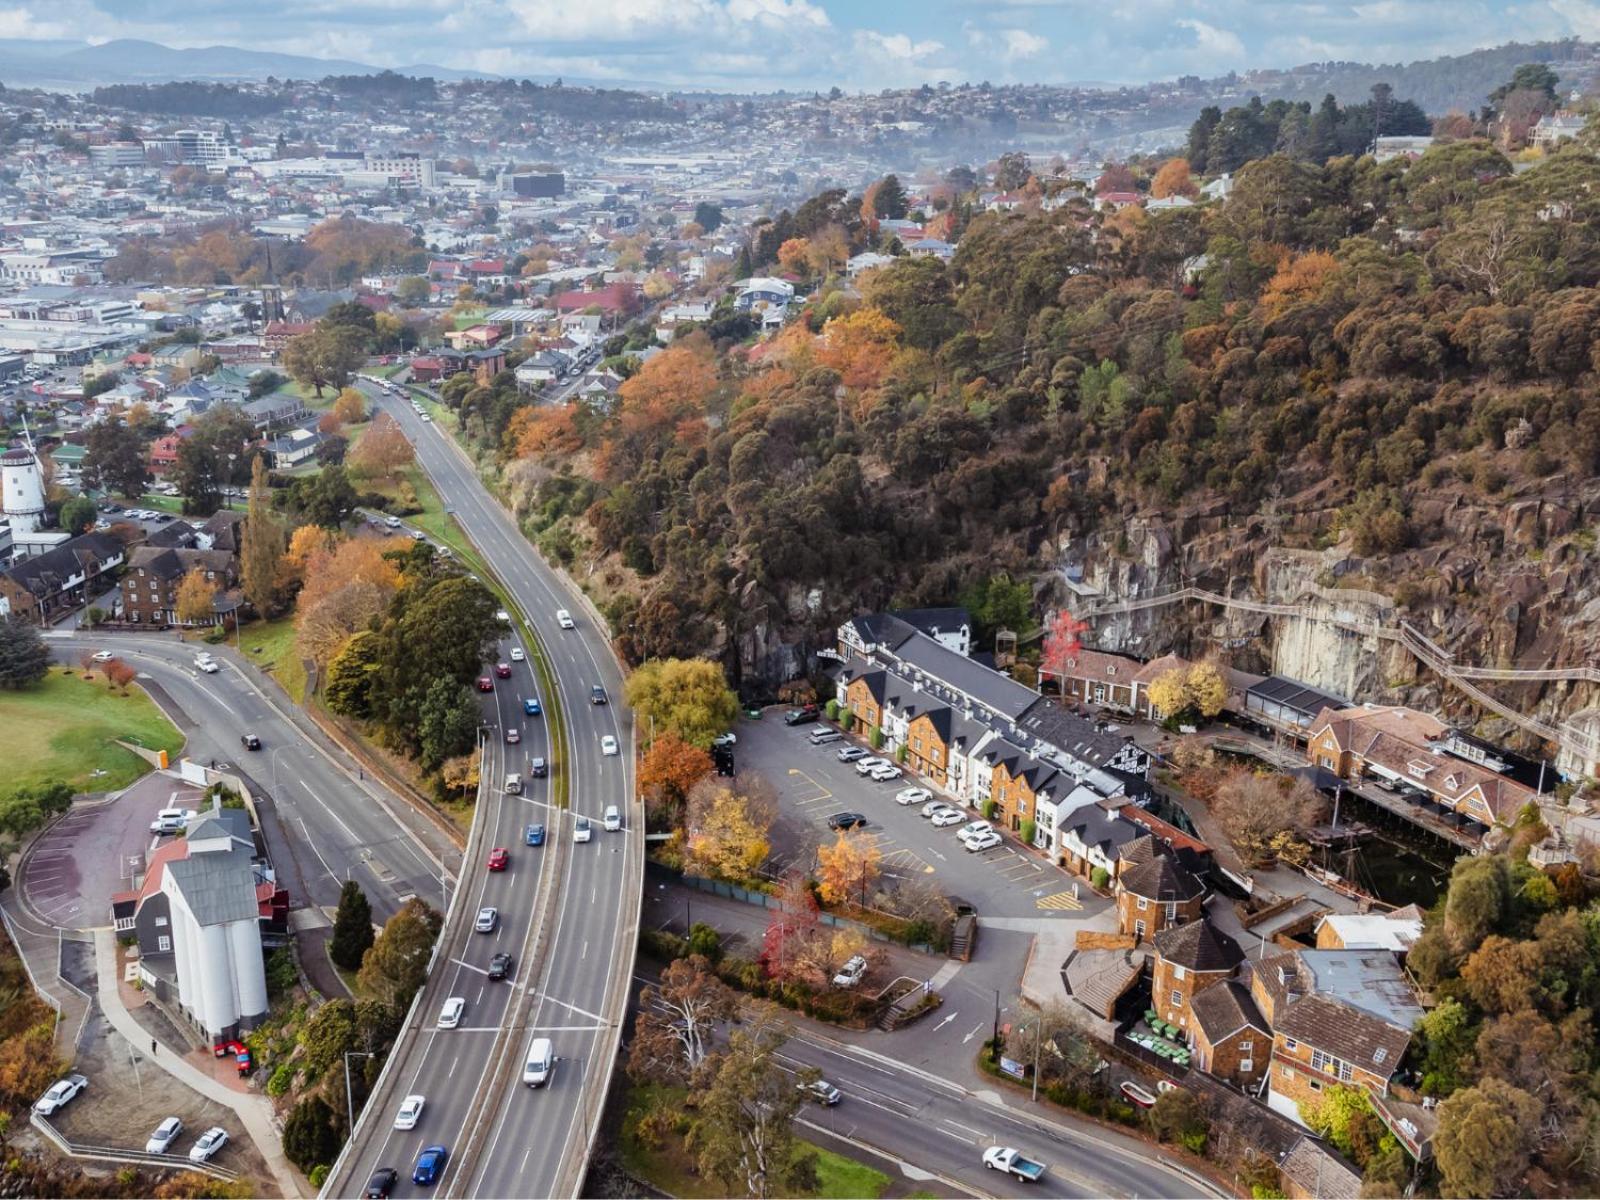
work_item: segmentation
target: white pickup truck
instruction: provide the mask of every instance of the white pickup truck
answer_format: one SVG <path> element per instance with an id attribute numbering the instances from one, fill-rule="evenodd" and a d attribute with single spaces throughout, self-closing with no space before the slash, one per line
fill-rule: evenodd
<path id="1" fill-rule="evenodd" d="M 983 1153 L 983 1162 L 987 1168 L 1003 1171 L 1025 1182 L 1037 1182 L 1045 1173 L 1047 1165 L 1027 1158 L 1017 1149 L 1009 1147 L 991 1146 Z"/>

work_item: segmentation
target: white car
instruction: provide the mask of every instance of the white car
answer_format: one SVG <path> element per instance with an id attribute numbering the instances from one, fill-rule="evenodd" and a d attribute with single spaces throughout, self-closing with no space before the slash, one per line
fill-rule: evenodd
<path id="1" fill-rule="evenodd" d="M 588 817 L 578 816 L 575 821 L 573 839 L 575 843 L 588 843 L 592 837 L 592 825 Z"/>
<path id="2" fill-rule="evenodd" d="M 964 814 L 952 808 L 936 811 L 930 819 L 933 826 L 941 828 L 960 823 L 964 818 Z"/>
<path id="3" fill-rule="evenodd" d="M 874 756 L 870 756 L 861 759 L 855 763 L 855 768 L 859 774 L 865 776 L 879 767 L 891 765 L 887 759 Z"/>
<path id="4" fill-rule="evenodd" d="M 609 832 L 621 831 L 622 826 L 622 820 L 619 808 L 615 805 L 608 805 L 604 812 L 602 821 L 604 829 Z"/>
<path id="5" fill-rule="evenodd" d="M 866 974 L 868 966 L 867 960 L 862 955 L 854 955 L 846 962 L 832 980 L 833 986 L 841 988 L 851 988 L 859 984 Z"/>
<path id="6" fill-rule="evenodd" d="M 425 1096 L 418 1094 L 413 1094 L 405 1097 L 397 1113 L 394 1123 L 394 1128 L 398 1130 L 411 1130 L 416 1128 L 425 1104 Z"/>
<path id="7" fill-rule="evenodd" d="M 608 756 L 616 756 L 619 752 L 619 747 L 617 739 L 611 735 L 605 735 L 600 738 L 600 743 L 602 754 Z"/>
<path id="8" fill-rule="evenodd" d="M 838 760 L 846 763 L 857 761 L 867 756 L 867 752 L 864 748 L 857 746 L 848 746 L 838 750 Z"/>
<path id="9" fill-rule="evenodd" d="M 976 820 L 964 826 L 958 831 L 956 836 L 963 841 L 976 837 L 988 834 L 993 832 L 993 826 L 986 820 Z"/>
<path id="10" fill-rule="evenodd" d="M 188 1157 L 191 1162 L 202 1163 L 209 1161 L 228 1141 L 227 1131 L 220 1127 L 212 1127 L 202 1134 L 190 1151 Z"/>
<path id="11" fill-rule="evenodd" d="M 965 849 L 969 852 L 976 853 L 992 848 L 1001 844 L 1003 840 L 999 834 L 992 830 L 963 839 Z"/>
<path id="12" fill-rule="evenodd" d="M 107 650 L 102 650 L 92 655 L 92 661 L 102 663 L 111 661 L 114 657 L 113 653 Z"/>
<path id="13" fill-rule="evenodd" d="M 932 797 L 932 793 L 928 789 L 914 786 L 903 789 L 894 795 L 896 803 L 903 806 L 927 803 Z"/>
<path id="14" fill-rule="evenodd" d="M 731 746 L 737 744 L 737 737 L 735 733 L 730 731 L 716 736 L 711 744 L 715 747 Z"/>
<path id="15" fill-rule="evenodd" d="M 437 1022 L 437 1027 L 441 1029 L 453 1029 L 458 1027 L 464 1013 L 465 1001 L 463 997 L 450 997 L 445 1002 L 441 1009 Z"/>
<path id="16" fill-rule="evenodd" d="M 145 1152 L 155 1154 L 165 1154 L 182 1131 L 183 1125 L 180 1119 L 174 1116 L 169 1116 L 162 1121 L 146 1143 Z"/>
<path id="17" fill-rule="evenodd" d="M 88 1079 L 80 1074 L 72 1074 L 52 1085 L 33 1107 L 34 1111 L 42 1115 L 52 1115 L 76 1097 L 87 1085 Z"/>
<path id="18" fill-rule="evenodd" d="M 556 620 L 559 627 L 565 630 L 571 630 L 576 627 L 569 610 L 561 609 L 556 611 Z"/>
<path id="19" fill-rule="evenodd" d="M 511 619 L 508 610 L 501 609 L 496 611 L 496 620 L 504 624 L 509 624 Z"/>
<path id="20" fill-rule="evenodd" d="M 921 815 L 926 818 L 941 810 L 951 807 L 948 803 L 942 800 L 933 799 L 924 804 L 921 810 Z"/>
<path id="21" fill-rule="evenodd" d="M 521 647 L 513 647 L 510 651 L 510 660 L 514 662 L 520 662 L 525 661 L 525 653 Z"/>
<path id="22" fill-rule="evenodd" d="M 484 906 L 478 911 L 475 921 L 475 931 L 479 933 L 493 933 L 497 930 L 499 921 L 497 908 L 490 906 Z"/>
<path id="23" fill-rule="evenodd" d="M 901 777 L 903 773 L 900 768 L 891 763 L 885 763 L 868 772 L 868 777 L 877 782 L 887 782 Z"/>

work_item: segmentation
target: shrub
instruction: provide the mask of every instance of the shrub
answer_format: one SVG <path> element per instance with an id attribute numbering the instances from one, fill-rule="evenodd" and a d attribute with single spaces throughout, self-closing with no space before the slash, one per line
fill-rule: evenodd
<path id="1" fill-rule="evenodd" d="M 841 729 L 847 732 L 851 731 L 855 722 L 855 714 L 847 709 L 840 712 L 838 718 Z"/>
<path id="2" fill-rule="evenodd" d="M 979 808 L 984 819 L 988 820 L 992 820 L 998 810 L 997 802 L 992 799 L 984 799 Z"/>
<path id="3" fill-rule="evenodd" d="M 830 699 L 826 704 L 824 708 L 824 713 L 828 720 L 833 721 L 837 721 L 839 716 L 840 708 L 838 701 L 835 699 Z"/>
<path id="4" fill-rule="evenodd" d="M 881 727 L 875 725 L 871 729 L 868 736 L 869 743 L 872 749 L 877 750 L 882 748 L 885 739 Z"/>
<path id="5" fill-rule="evenodd" d="M 659 960 L 669 962 L 685 956 L 686 952 L 686 942 L 676 935 L 660 930 L 642 929 L 639 936 L 640 947 L 650 956 Z"/>
<path id="6" fill-rule="evenodd" d="M 903 764 L 906 762 L 908 755 L 908 748 L 905 744 L 901 744 L 895 751 L 895 757 L 897 762 Z"/>
<path id="7" fill-rule="evenodd" d="M 294 1067 L 289 1063 L 283 1063 L 274 1070 L 267 1083 L 266 1088 L 267 1094 L 272 1097 L 279 1097 L 283 1095 L 289 1090 L 296 1072 Z"/>
<path id="8" fill-rule="evenodd" d="M 695 923 L 690 930 L 686 948 L 688 954 L 702 956 L 712 963 L 718 962 L 722 955 L 719 932 L 714 928 L 703 923 Z"/>
<path id="9" fill-rule="evenodd" d="M 1097 889 L 1104 889 L 1109 884 L 1110 876 L 1108 871 L 1101 867 L 1095 867 L 1091 870 L 1090 881 L 1093 887 Z"/>
<path id="10" fill-rule="evenodd" d="M 1021 823 L 1019 831 L 1019 837 L 1025 845 L 1033 845 L 1036 831 L 1036 822 L 1032 819 L 1024 819 Z"/>
<path id="11" fill-rule="evenodd" d="M 330 1164 L 322 1163 L 314 1167 L 308 1177 L 311 1186 L 320 1189 L 325 1182 L 331 1170 Z"/>
<path id="12" fill-rule="evenodd" d="M 266 978 L 269 994 L 274 997 L 280 997 L 295 987 L 298 982 L 298 974 L 291 947 L 279 947 L 268 956 L 266 964 Z"/>

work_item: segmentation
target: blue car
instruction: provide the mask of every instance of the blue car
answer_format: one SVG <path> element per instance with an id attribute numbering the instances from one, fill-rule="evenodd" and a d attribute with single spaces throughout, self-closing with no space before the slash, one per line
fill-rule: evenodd
<path id="1" fill-rule="evenodd" d="M 544 844 L 545 838 L 545 827 L 541 824 L 528 824 L 525 831 L 525 843 L 530 846 L 540 846 Z"/>
<path id="2" fill-rule="evenodd" d="M 542 710 L 540 702 L 537 697 L 529 697 L 524 700 L 524 710 L 526 715 L 533 716 L 537 716 L 541 714 Z"/>
<path id="3" fill-rule="evenodd" d="M 413 1182 L 419 1185 L 428 1186 L 435 1183 L 443 1172 L 448 1156 L 448 1149 L 442 1145 L 435 1145 L 426 1148 L 420 1152 L 412 1176 Z"/>

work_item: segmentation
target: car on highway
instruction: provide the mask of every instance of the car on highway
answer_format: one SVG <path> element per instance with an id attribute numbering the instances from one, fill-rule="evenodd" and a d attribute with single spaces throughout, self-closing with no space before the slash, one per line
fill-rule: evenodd
<path id="1" fill-rule="evenodd" d="M 512 620 L 508 611 L 504 609 L 500 609 L 496 611 L 495 618 L 500 623 L 509 625 Z"/>
<path id="2" fill-rule="evenodd" d="M 879 767 L 891 765 L 888 759 L 876 756 L 870 756 L 859 759 L 855 764 L 855 768 L 859 775 L 865 776 Z"/>
<path id="3" fill-rule="evenodd" d="M 34 1102 L 34 1111 L 41 1117 L 48 1117 L 77 1099 L 77 1094 L 91 1084 L 84 1075 L 67 1075 L 67 1077 L 51 1084 L 49 1090 Z"/>
<path id="4" fill-rule="evenodd" d="M 932 797 L 932 792 L 925 788 L 913 786 L 899 790 L 895 796 L 896 803 L 903 806 L 927 803 Z"/>
<path id="5" fill-rule="evenodd" d="M 820 1079 L 807 1083 L 802 1083 L 798 1085 L 805 1098 L 820 1105 L 830 1107 L 838 1104 L 842 1098 L 842 1094 L 839 1089 L 825 1080 Z"/>
<path id="6" fill-rule="evenodd" d="M 930 818 L 931 824 L 938 829 L 961 823 L 965 818 L 963 813 L 953 808 L 945 808 L 934 813 Z"/>
<path id="7" fill-rule="evenodd" d="M 391 1167 L 380 1167 L 370 1176 L 363 1192 L 363 1200 L 386 1200 L 390 1197 L 399 1177 L 397 1171 Z"/>
<path id="8" fill-rule="evenodd" d="M 502 872 L 508 869 L 509 863 L 509 850 L 504 847 L 495 847 L 490 851 L 487 861 L 487 869 L 491 872 Z"/>
<path id="9" fill-rule="evenodd" d="M 524 700 L 523 706 L 525 715 L 532 716 L 537 716 L 542 714 L 542 708 L 540 700 L 536 697 L 529 697 Z"/>
<path id="10" fill-rule="evenodd" d="M 575 843 L 588 843 L 592 837 L 592 824 L 588 817 L 578 816 L 575 821 L 573 839 Z"/>
<path id="11" fill-rule="evenodd" d="M 258 735 L 251 733 L 245 733 L 240 736 L 241 743 L 247 751 L 259 751 L 262 746 L 261 740 Z"/>
<path id="12" fill-rule="evenodd" d="M 791 710 L 783 716 L 783 723 L 788 726 L 798 725 L 805 722 L 815 720 L 819 713 L 819 709 L 814 705 L 808 705 L 801 708 Z"/>
<path id="13" fill-rule="evenodd" d="M 95 653 L 91 657 L 91 661 L 103 663 L 111 661 L 114 657 L 113 653 L 107 650 L 103 650 Z"/>
<path id="14" fill-rule="evenodd" d="M 525 844 L 529 846 L 541 846 L 545 843 L 546 832 L 544 824 L 528 824 L 525 830 Z"/>
<path id="15" fill-rule="evenodd" d="M 487 977 L 491 980 L 505 980 L 509 975 L 513 965 L 513 958 L 511 954 L 501 951 L 492 956 L 487 972 Z"/>
<path id="16" fill-rule="evenodd" d="M 555 615 L 559 627 L 565 630 L 571 630 L 575 628 L 575 624 L 569 611 L 564 609 L 558 609 Z"/>
<path id="17" fill-rule="evenodd" d="M 967 852 L 976 853 L 1001 845 L 1003 840 L 997 832 L 992 830 L 962 840 Z"/>
<path id="18" fill-rule="evenodd" d="M 535 756 L 531 759 L 529 765 L 530 775 L 535 778 L 545 778 L 548 774 L 548 763 L 544 758 Z"/>
<path id="19" fill-rule="evenodd" d="M 494 906 L 485 906 L 479 909 L 475 921 L 474 930 L 479 933 L 494 933 L 498 927 L 499 922 L 498 911 Z"/>
<path id="20" fill-rule="evenodd" d="M 899 778 L 903 775 L 902 769 L 892 763 L 885 763 L 868 772 L 868 777 L 877 782 L 885 782 Z"/>
<path id="21" fill-rule="evenodd" d="M 520 744 L 522 739 L 520 730 L 514 727 L 508 727 L 505 732 L 504 739 L 507 744 Z"/>
<path id="22" fill-rule="evenodd" d="M 616 756 L 619 752 L 619 745 L 617 739 L 611 735 L 603 735 L 600 740 L 600 746 L 602 754 L 608 756 Z"/>
<path id="23" fill-rule="evenodd" d="M 420 1186 L 430 1186 L 437 1182 L 444 1170 L 448 1157 L 448 1149 L 442 1145 L 428 1146 L 420 1152 L 415 1164 L 412 1176 L 412 1182 Z"/>
<path id="24" fill-rule="evenodd" d="M 436 1023 L 439 1029 L 453 1029 L 458 1027 L 462 1018 L 466 1002 L 463 997 L 449 997 L 442 1007 Z"/>
<path id="25" fill-rule="evenodd" d="M 837 752 L 838 761 L 845 763 L 854 762 L 867 757 L 867 752 L 863 747 L 851 745 L 842 748 Z"/>
<path id="26" fill-rule="evenodd" d="M 226 1130 L 219 1126 L 213 1126 L 205 1131 L 191 1148 L 188 1155 L 189 1161 L 197 1164 L 207 1162 L 217 1154 L 229 1139 Z"/>
<path id="27" fill-rule="evenodd" d="M 413 1094 L 405 1097 L 396 1115 L 394 1122 L 394 1128 L 398 1130 L 411 1130 L 416 1128 L 425 1105 L 425 1097 L 420 1094 Z"/>
<path id="28" fill-rule="evenodd" d="M 195 665 L 197 669 L 203 673 L 211 674 L 218 673 L 220 669 L 219 665 L 215 660 L 208 657 L 195 659 Z"/>
<path id="29" fill-rule="evenodd" d="M 183 1130 L 183 1123 L 177 1116 L 169 1116 L 160 1123 L 147 1141 L 145 1148 L 145 1153 L 158 1154 L 166 1154 Z"/>
<path id="30" fill-rule="evenodd" d="M 601 685 L 597 684 L 592 686 L 590 696 L 592 705 L 606 705 L 608 702 L 608 698 L 605 688 Z"/>
<path id="31" fill-rule="evenodd" d="M 493 680 L 489 675 L 477 677 L 476 684 L 478 692 L 492 692 L 494 688 Z"/>
<path id="32" fill-rule="evenodd" d="M 602 819 L 603 827 L 608 832 L 620 831 L 622 827 L 622 820 L 620 810 L 616 804 L 606 806 Z"/>
<path id="33" fill-rule="evenodd" d="M 868 969 L 868 964 L 865 957 L 858 954 L 850 957 L 832 979 L 833 986 L 841 988 L 852 988 L 858 985 L 865 976 Z"/>
<path id="34" fill-rule="evenodd" d="M 508 662 L 498 662 L 493 670 L 497 678 L 505 679 L 511 677 L 511 668 Z"/>
<path id="35" fill-rule="evenodd" d="M 513 647 L 510 651 L 510 659 L 514 662 L 520 662 L 525 661 L 525 654 L 521 647 Z"/>
<path id="36" fill-rule="evenodd" d="M 829 817 L 827 823 L 829 828 L 833 830 L 848 830 L 868 825 L 867 818 L 862 814 L 850 811 L 835 813 Z"/>

